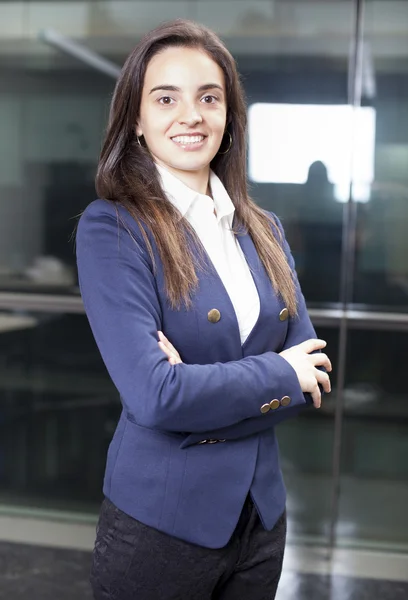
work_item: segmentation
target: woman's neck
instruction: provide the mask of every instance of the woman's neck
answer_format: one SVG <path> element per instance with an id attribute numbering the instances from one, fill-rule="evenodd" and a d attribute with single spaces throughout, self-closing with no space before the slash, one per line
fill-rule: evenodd
<path id="1" fill-rule="evenodd" d="M 198 171 L 192 171 L 177 169 L 157 161 L 160 165 L 166 169 L 191 189 L 201 194 L 211 196 L 210 179 L 210 170 L 209 166 Z"/>

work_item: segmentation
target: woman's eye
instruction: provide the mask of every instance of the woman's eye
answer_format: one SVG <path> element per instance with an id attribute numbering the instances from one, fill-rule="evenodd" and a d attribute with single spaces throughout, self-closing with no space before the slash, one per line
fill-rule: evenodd
<path id="1" fill-rule="evenodd" d="M 170 105 L 172 102 L 172 98 L 168 97 L 169 96 L 165 96 L 160 98 L 159 97 L 159 102 L 166 105 Z"/>
<path id="2" fill-rule="evenodd" d="M 208 95 L 203 98 L 204 102 L 209 104 L 214 103 L 217 101 L 217 97 L 210 95 Z"/>

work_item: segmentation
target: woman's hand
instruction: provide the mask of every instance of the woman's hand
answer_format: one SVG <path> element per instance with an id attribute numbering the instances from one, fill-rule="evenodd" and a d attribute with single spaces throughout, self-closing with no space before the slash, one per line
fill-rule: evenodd
<path id="1" fill-rule="evenodd" d="M 318 386 L 319 382 L 323 387 L 324 391 L 328 393 L 331 391 L 330 379 L 327 373 L 321 371 L 315 367 L 323 366 L 329 373 L 332 369 L 331 363 L 326 354 L 320 352 L 315 354 L 310 354 L 315 351 L 323 349 L 327 345 L 325 341 L 317 339 L 311 339 L 292 347 L 279 354 L 289 362 L 297 374 L 301 388 L 303 392 L 309 392 L 312 396 L 315 407 L 319 408 L 321 404 L 321 394 Z M 172 365 L 178 364 L 183 362 L 178 352 L 161 331 L 158 331 L 159 339 L 158 345 L 168 358 L 169 363 Z"/>
<path id="2" fill-rule="evenodd" d="M 321 405 L 321 393 L 318 384 L 322 385 L 325 392 L 329 393 L 331 389 L 330 379 L 327 373 L 321 371 L 315 367 L 321 366 L 325 368 L 329 373 L 332 369 L 331 363 L 326 354 L 322 353 L 310 354 L 315 351 L 323 349 L 327 344 L 324 340 L 316 339 L 310 339 L 306 341 L 281 352 L 280 355 L 291 364 L 297 374 L 302 391 L 310 393 L 313 399 L 314 406 L 318 409 Z"/>
<path id="3" fill-rule="evenodd" d="M 161 331 L 158 330 L 159 340 L 158 344 L 160 348 L 166 355 L 170 364 L 174 365 L 182 362 L 181 358 L 178 352 L 175 348 L 170 342 L 164 335 Z"/>

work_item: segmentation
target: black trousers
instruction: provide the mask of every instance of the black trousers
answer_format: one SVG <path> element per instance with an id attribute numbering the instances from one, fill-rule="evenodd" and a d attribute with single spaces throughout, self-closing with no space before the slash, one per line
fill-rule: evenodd
<path id="1" fill-rule="evenodd" d="M 252 501 L 248 497 L 233 535 L 227 546 L 219 549 L 210 549 L 191 544 L 158 531 L 139 522 L 121 511 L 106 498 L 103 503 L 98 524 L 91 575 L 91 582 L 95 600 L 274 600 L 281 573 L 286 535 L 286 512 L 282 515 L 273 530 L 269 532 L 264 530 Z"/>

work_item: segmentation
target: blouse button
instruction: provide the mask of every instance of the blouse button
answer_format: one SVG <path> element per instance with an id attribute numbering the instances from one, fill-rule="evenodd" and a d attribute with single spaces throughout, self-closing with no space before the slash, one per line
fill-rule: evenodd
<path id="1" fill-rule="evenodd" d="M 216 309 L 213 309 L 208 312 L 208 321 L 212 323 L 216 323 L 221 319 L 221 315 L 220 311 Z"/>

